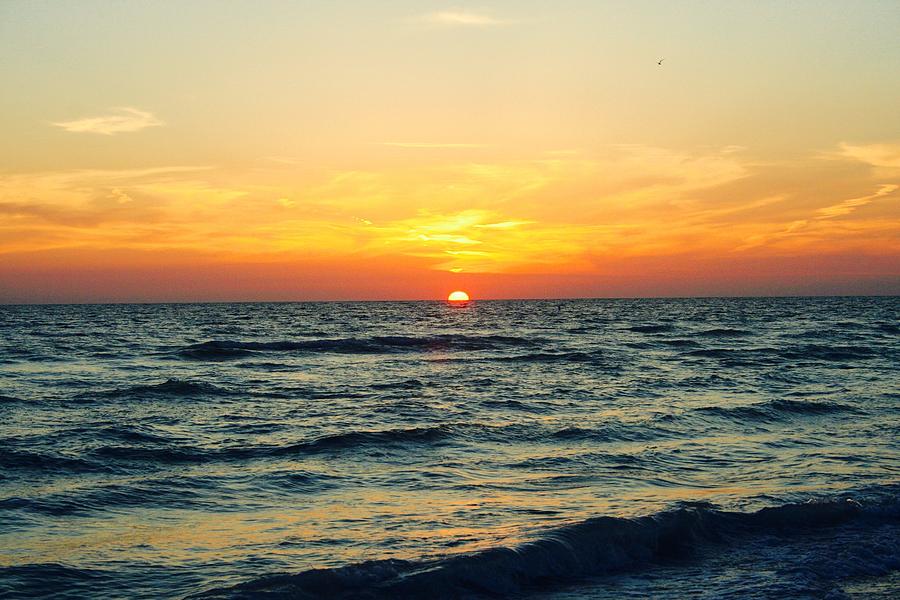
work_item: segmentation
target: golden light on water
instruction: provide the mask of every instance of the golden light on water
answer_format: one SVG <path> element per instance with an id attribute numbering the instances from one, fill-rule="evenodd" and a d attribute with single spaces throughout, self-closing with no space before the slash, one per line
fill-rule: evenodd
<path id="1" fill-rule="evenodd" d="M 448 295 L 448 302 L 468 302 L 470 299 L 469 295 L 463 291 L 455 291 Z"/>

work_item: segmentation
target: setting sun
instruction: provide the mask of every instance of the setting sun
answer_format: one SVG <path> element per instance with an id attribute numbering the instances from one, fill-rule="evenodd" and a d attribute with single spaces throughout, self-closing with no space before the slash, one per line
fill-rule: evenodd
<path id="1" fill-rule="evenodd" d="M 692 597 L 897 597 L 900 586 L 900 474 L 897 449 L 900 325 L 900 0 L 741 1 L 643 0 L 358 0 L 0 1 L 0 465 L 0 539 L 0 597 L 181 598 L 473 597 Z"/>
<path id="2" fill-rule="evenodd" d="M 453 291 L 448 297 L 448 301 L 453 302 L 468 302 L 470 298 L 466 292 L 462 291 Z"/>

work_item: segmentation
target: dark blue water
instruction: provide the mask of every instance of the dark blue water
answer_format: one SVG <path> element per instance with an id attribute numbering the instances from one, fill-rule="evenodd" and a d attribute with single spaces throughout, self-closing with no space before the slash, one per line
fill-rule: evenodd
<path id="1" fill-rule="evenodd" d="M 213 598 L 503 597 L 564 598 L 679 597 L 895 598 L 900 585 L 900 301 L 893 298 L 479 301 L 460 309 L 441 303 L 347 303 L 39 306 L 0 306 L 0 596 L 61 598 L 168 598 L 202 594 Z"/>

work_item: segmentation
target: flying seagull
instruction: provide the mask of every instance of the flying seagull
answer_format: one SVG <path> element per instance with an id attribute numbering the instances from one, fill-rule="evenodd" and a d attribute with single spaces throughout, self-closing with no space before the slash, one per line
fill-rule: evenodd
<path id="1" fill-rule="evenodd" d="M 657 64 L 658 64 L 660 67 L 665 59 L 666 58 L 664 58 L 662 59 L 660 59 Z"/>

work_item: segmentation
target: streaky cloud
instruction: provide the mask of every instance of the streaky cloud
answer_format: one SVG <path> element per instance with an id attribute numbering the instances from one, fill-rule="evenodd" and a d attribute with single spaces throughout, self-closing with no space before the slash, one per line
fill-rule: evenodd
<path id="1" fill-rule="evenodd" d="M 516 221 L 506 221 L 493 223 L 479 224 L 473 226 L 477 228 L 494 229 L 507 229 L 532 224 L 536 221 L 522 220 Z"/>
<path id="2" fill-rule="evenodd" d="M 260 157 L 259 160 L 264 162 L 275 163 L 285 165 L 298 165 L 303 163 L 303 160 L 297 157 L 289 156 L 282 156 L 274 155 L 272 156 L 268 156 Z"/>
<path id="3" fill-rule="evenodd" d="M 824 222 L 846 216 L 863 207 L 881 198 L 892 196 L 900 187 L 900 185 L 892 184 L 881 184 L 874 193 L 864 196 L 848 199 L 835 204 L 820 208 L 812 215 L 804 218 L 794 220 L 786 224 L 781 230 L 766 234 L 753 236 L 743 244 L 737 247 L 734 251 L 743 251 L 766 245 L 776 241 L 803 233 Z"/>
<path id="4" fill-rule="evenodd" d="M 157 118 L 153 113 L 130 107 L 121 107 L 112 109 L 113 113 L 101 116 L 87 117 L 69 121 L 51 123 L 71 133 L 91 133 L 105 135 L 112 135 L 139 131 L 150 127 L 161 126 L 165 123 Z"/>
<path id="5" fill-rule="evenodd" d="M 856 160 L 870 165 L 874 167 L 879 167 L 893 169 L 900 168 L 900 143 L 891 144 L 889 143 L 856 145 L 847 143 L 841 143 L 839 147 L 839 151 L 830 155 L 840 158 Z"/>
<path id="6" fill-rule="evenodd" d="M 509 21 L 495 18 L 489 14 L 484 12 L 457 9 L 453 10 L 438 11 L 420 16 L 417 21 L 433 25 L 452 27 L 487 27 L 503 25 L 511 22 Z"/>
<path id="7" fill-rule="evenodd" d="M 900 188 L 897 184 L 885 184 L 880 186 L 876 192 L 870 195 L 846 200 L 838 204 L 822 208 L 817 211 L 817 218 L 822 219 L 833 218 L 849 214 L 855 210 L 870 203 L 879 198 L 890 195 Z"/>
<path id="8" fill-rule="evenodd" d="M 418 142 L 382 142 L 381 145 L 391 147 L 429 149 L 442 149 L 465 148 L 483 148 L 486 146 L 482 144 L 466 143 L 440 143 Z"/>

